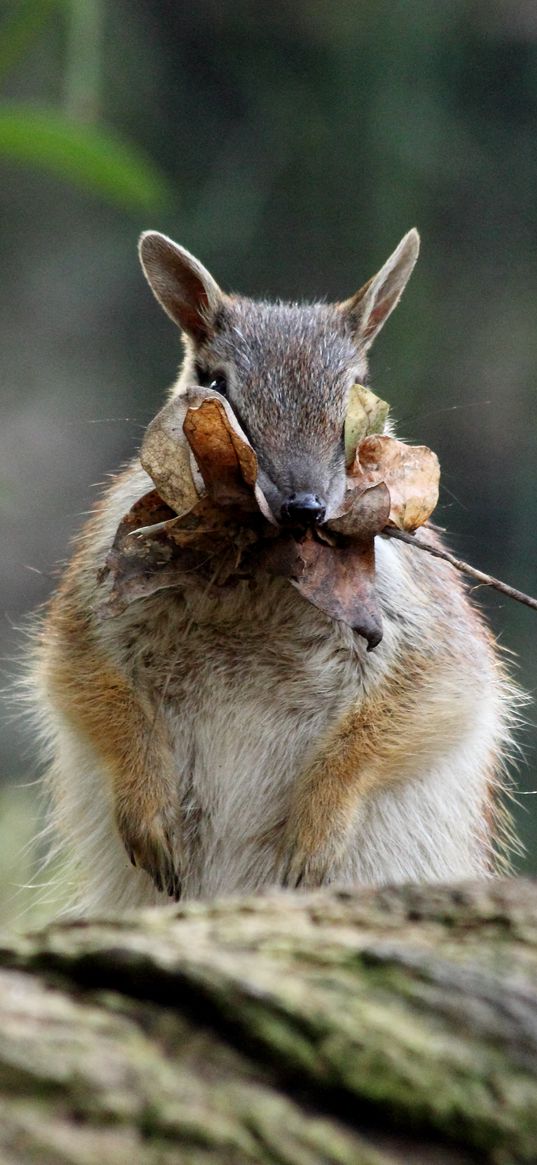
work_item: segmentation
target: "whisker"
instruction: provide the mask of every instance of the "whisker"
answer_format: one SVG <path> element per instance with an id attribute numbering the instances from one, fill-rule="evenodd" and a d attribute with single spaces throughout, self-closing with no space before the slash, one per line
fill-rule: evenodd
<path id="1" fill-rule="evenodd" d="M 97 424 L 120 423 L 125 423 L 142 424 L 140 417 L 132 418 L 134 417 L 104 417 L 102 418 L 84 418 L 83 423 L 95 425 Z"/>
<path id="2" fill-rule="evenodd" d="M 463 503 L 459 497 L 445 485 L 445 482 L 442 482 L 442 487 L 443 492 L 448 494 L 457 504 L 459 506 L 465 510 L 469 512 L 469 507 Z"/>
<path id="3" fill-rule="evenodd" d="M 488 405 L 492 403 L 491 399 L 485 400 L 477 400 L 469 402 L 462 402 L 425 412 L 420 412 L 413 414 L 407 414 L 397 418 L 398 424 L 404 423 L 408 421 L 420 420 L 458 410 Z"/>

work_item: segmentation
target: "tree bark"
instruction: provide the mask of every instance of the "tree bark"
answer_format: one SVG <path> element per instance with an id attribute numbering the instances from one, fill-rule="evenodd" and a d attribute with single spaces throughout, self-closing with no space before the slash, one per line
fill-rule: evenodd
<path id="1" fill-rule="evenodd" d="M 402 887 L 373 891 L 331 891 L 172 907 L 103 920 L 57 923 L 36 934 L 4 941 L 0 948 L 0 1162 L 97 1165 L 267 1165 L 452 1165 L 479 1161 L 500 1165 L 537 1160 L 537 899 L 534 883 L 521 879 L 448 887 Z"/>

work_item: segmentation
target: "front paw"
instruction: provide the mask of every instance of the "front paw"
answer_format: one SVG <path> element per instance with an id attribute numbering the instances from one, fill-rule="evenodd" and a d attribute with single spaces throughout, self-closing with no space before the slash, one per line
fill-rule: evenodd
<path id="1" fill-rule="evenodd" d="M 285 834 L 281 848 L 280 868 L 281 872 L 280 880 L 284 887 L 292 889 L 310 889 L 329 884 L 335 877 L 335 868 L 339 854 L 335 846 L 326 840 L 315 842 L 297 832 L 288 830 Z"/>
<path id="2" fill-rule="evenodd" d="M 132 817 L 128 818 L 119 811 L 117 815 L 117 823 L 122 840 L 132 865 L 146 871 L 159 891 L 167 894 L 176 901 L 180 901 L 182 888 L 182 865 L 180 853 L 180 842 L 177 818 L 177 813 L 160 809 L 149 822 L 135 821 Z"/>

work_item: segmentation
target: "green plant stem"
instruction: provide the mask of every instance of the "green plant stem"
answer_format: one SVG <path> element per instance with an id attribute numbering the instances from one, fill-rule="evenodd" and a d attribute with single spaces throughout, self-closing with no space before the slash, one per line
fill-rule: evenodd
<path id="1" fill-rule="evenodd" d="M 99 118 L 101 98 L 101 56 L 103 13 L 102 0 L 70 0 L 68 11 L 68 24 L 64 92 L 64 110 L 69 118 L 77 122 L 95 123 Z"/>

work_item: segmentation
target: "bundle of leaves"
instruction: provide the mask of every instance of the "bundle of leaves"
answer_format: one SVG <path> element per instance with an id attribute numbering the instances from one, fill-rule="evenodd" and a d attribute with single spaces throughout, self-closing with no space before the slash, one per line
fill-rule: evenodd
<path id="1" fill-rule="evenodd" d="M 213 390 L 196 386 L 168 402 L 148 427 L 141 450 L 141 462 L 156 488 L 137 501 L 120 524 L 102 576 L 112 582 L 100 614 L 112 615 L 125 609 L 131 602 L 162 589 L 180 586 L 186 570 L 209 578 L 218 586 L 231 586 L 261 570 L 288 579 L 309 602 L 364 636 L 371 651 L 382 639 L 382 622 L 375 590 L 375 537 L 389 526 L 412 533 L 429 518 L 438 501 L 439 469 L 437 456 L 425 446 L 410 446 L 383 432 L 389 409 L 387 404 L 358 383 L 352 387 L 345 426 L 346 490 L 340 509 L 319 527 L 292 530 L 280 528 L 258 483 L 258 457 L 227 400 Z"/>

